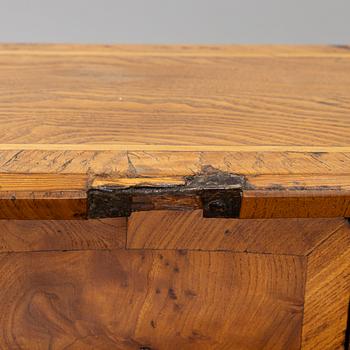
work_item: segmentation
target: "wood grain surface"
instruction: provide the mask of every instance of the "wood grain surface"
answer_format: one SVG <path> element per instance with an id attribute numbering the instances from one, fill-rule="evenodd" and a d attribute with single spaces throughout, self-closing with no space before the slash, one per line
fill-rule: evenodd
<path id="1" fill-rule="evenodd" d="M 220 350 L 243 349 L 299 349 L 300 344 L 303 303 L 305 259 L 301 257 L 221 252 L 147 251 L 138 252 L 115 250 L 109 251 L 51 252 L 0 254 L 0 347 L 4 349 L 40 350 L 45 349 L 122 349 L 216 349 Z"/>
<path id="2" fill-rule="evenodd" d="M 12 174 L 6 173 L 0 175 L 0 219 L 73 219 L 86 218 L 87 198 L 86 192 L 88 184 L 87 176 L 83 175 L 69 174 Z M 32 161 L 29 158 L 28 162 Z"/>
<path id="3" fill-rule="evenodd" d="M 6 43 L 8 44 L 0 44 L 1 54 L 5 55 L 14 54 L 31 55 L 76 56 L 105 56 L 119 54 L 117 55 L 138 56 L 161 56 L 165 55 L 188 56 L 222 56 L 226 55 L 230 56 L 247 57 L 343 57 L 347 58 L 350 56 L 349 51 L 349 46 L 343 45 L 332 45 L 328 46 L 318 45 L 218 45 L 84 45 L 68 44 L 64 45 L 60 44 L 20 44 L 22 45 Z"/>
<path id="4" fill-rule="evenodd" d="M 24 45 L 0 44 L 0 220 L 0 252 L 0 349 L 23 350 L 138 349 L 216 349 L 220 350 L 281 349 L 339 350 L 343 345 L 350 286 L 350 226 L 341 216 L 350 216 L 350 46 L 154 46 Z M 90 190 L 102 187 L 165 186 L 183 185 L 190 178 L 210 174 L 237 174 L 242 180 L 242 204 L 240 217 L 253 220 L 203 219 L 201 211 L 135 213 L 128 219 L 79 220 L 88 216 Z"/>
<path id="5" fill-rule="evenodd" d="M 67 219 L 65 220 L 86 219 L 87 217 L 87 201 L 86 194 L 79 191 L 72 191 L 56 192 L 52 191 L 44 192 L 37 191 L 25 192 L 19 191 L 17 192 L 4 192 L 0 193 L 0 219 L 9 219 L 58 220 Z"/>
<path id="6" fill-rule="evenodd" d="M 109 49 L 95 47 L 94 55 L 84 55 L 84 50 L 63 48 L 60 54 L 49 46 L 29 50 L 19 45 L 18 50 L 4 47 L 0 53 L 0 119 L 3 132 L 0 136 L 0 144 L 79 144 L 147 145 L 167 146 L 192 145 L 199 146 L 205 150 L 207 146 L 225 146 L 256 145 L 349 147 L 349 133 L 348 112 L 349 108 L 350 56 L 347 50 L 333 49 L 331 57 L 319 56 L 310 49 L 309 57 L 288 56 L 279 58 L 279 47 L 270 47 L 269 55 L 257 53 L 247 57 L 243 52 L 241 57 L 238 50 L 217 46 L 212 51 L 194 47 L 183 55 L 176 50 L 163 48 L 161 54 L 157 56 L 157 48 L 145 48 L 146 53 L 142 56 L 142 47 L 138 47 L 139 54 L 116 47 L 110 49 L 110 55 L 102 54 Z"/>
<path id="7" fill-rule="evenodd" d="M 127 248 L 132 249 L 180 249 L 226 251 L 253 253 L 288 254 L 305 256 L 310 252 L 321 242 L 327 239 L 335 230 L 344 225 L 344 219 L 285 219 L 263 220 L 207 219 L 203 218 L 201 210 L 190 212 L 161 211 L 133 213 L 128 220 L 127 239 Z"/>
<path id="8" fill-rule="evenodd" d="M 0 348 L 30 350 L 61 349 L 136 349 L 228 349 L 311 349 L 340 349 L 344 341 L 350 284 L 349 258 L 350 254 L 350 225 L 345 219 L 290 219 L 258 220 L 202 219 L 200 211 L 186 212 L 161 212 L 134 213 L 129 220 L 127 232 L 126 218 L 80 221 L 31 221 L 0 220 Z"/>
<path id="9" fill-rule="evenodd" d="M 39 178 L 59 174 L 88 177 L 87 188 L 95 179 L 181 177 L 199 174 L 207 167 L 248 177 L 267 176 L 274 187 L 258 194 L 250 192 L 245 197 L 249 202 L 242 217 L 262 218 L 267 217 L 294 217 L 343 216 L 349 214 L 350 204 L 348 194 L 340 182 L 349 184 L 350 172 L 350 128 L 349 124 L 350 102 L 350 49 L 346 46 L 153 46 L 26 45 L 7 44 L 0 46 L 0 188 L 15 184 L 5 181 L 1 174 L 18 175 L 36 174 Z M 72 177 L 72 187 L 61 193 L 62 205 L 56 200 L 57 194 L 52 188 L 45 192 L 46 202 L 31 203 L 30 198 L 41 198 L 43 194 L 40 182 L 26 194 L 18 193 L 22 200 L 11 204 L 8 193 L 2 194 L 2 218 L 29 218 L 36 211 L 36 219 L 68 219 L 86 216 L 84 198 L 77 201 L 70 191 L 76 184 Z M 296 201 L 287 199 L 288 203 L 281 203 L 275 192 L 277 186 L 291 190 L 284 177 L 293 175 L 291 183 L 302 184 L 313 175 L 315 190 L 328 190 L 340 185 L 338 193 L 326 191 L 320 195 L 295 191 L 286 197 L 303 197 Z M 12 195 L 25 190 L 27 184 L 21 176 L 16 190 L 12 189 Z M 322 186 L 325 176 L 331 181 Z M 271 208 L 264 213 L 264 206 Z M 281 208 L 278 214 L 274 208 Z"/>
<path id="10" fill-rule="evenodd" d="M 44 251 L 71 250 L 96 250 L 125 248 L 126 242 L 126 218 L 116 218 L 112 219 L 86 220 L 0 220 L 0 252 Z"/>
<path id="11" fill-rule="evenodd" d="M 325 350 L 344 349 L 344 343 L 348 317 L 350 317 L 348 307 L 350 300 L 350 224 L 345 224 L 328 239 L 313 250 L 308 257 L 307 278 L 305 293 L 305 299 L 302 341 L 302 348 L 306 350 L 321 349 Z"/>
<path id="12" fill-rule="evenodd" d="M 305 190 L 285 191 L 272 191 L 256 190 L 254 191 L 246 191 L 243 196 L 240 218 L 285 218 L 304 217 L 311 218 L 334 217 L 350 217 L 350 191 L 340 191 L 319 190 L 309 191 Z"/>

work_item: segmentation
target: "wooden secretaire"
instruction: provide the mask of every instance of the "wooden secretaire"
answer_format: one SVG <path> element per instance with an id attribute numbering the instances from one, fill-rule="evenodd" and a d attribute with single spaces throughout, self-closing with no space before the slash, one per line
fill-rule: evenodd
<path id="1" fill-rule="evenodd" d="M 0 45 L 0 350 L 149 349 L 153 350 L 344 349 L 349 342 L 348 310 L 350 289 L 350 96 L 350 47 L 154 46 L 114 46 Z"/>

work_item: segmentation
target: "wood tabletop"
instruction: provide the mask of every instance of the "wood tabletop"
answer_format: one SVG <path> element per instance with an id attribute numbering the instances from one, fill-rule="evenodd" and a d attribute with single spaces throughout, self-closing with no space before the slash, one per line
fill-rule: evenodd
<path id="1" fill-rule="evenodd" d="M 217 172 L 245 177 L 240 218 L 295 217 L 350 216 L 350 46 L 127 46 L 49 45 L 0 45 L 0 218 L 57 218 L 86 217 L 89 188 L 119 183 L 130 185 L 126 179 L 136 179 L 137 186 L 151 183 L 174 184 L 183 181 L 189 176 Z"/>

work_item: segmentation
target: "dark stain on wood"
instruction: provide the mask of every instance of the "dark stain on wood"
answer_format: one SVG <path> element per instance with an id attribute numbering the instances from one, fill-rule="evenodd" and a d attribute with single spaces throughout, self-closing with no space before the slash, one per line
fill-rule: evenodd
<path id="1" fill-rule="evenodd" d="M 331 45 L 334 47 L 339 49 L 350 50 L 350 45 Z"/>
<path id="2" fill-rule="evenodd" d="M 286 191 L 284 190 L 293 191 L 301 191 L 299 190 L 305 191 L 309 190 L 310 191 L 334 190 L 338 190 L 340 191 L 342 189 L 341 186 L 321 186 L 323 185 L 318 186 L 314 186 L 296 185 L 298 184 L 291 186 L 284 186 L 280 184 L 271 184 L 271 185 L 261 188 L 263 187 L 258 188 L 260 189 L 276 191 Z M 258 189 L 255 187 L 250 185 L 249 189 Z"/>
<path id="3" fill-rule="evenodd" d="M 168 294 L 171 299 L 176 300 L 177 298 L 176 294 L 173 288 L 169 288 L 168 290 Z"/>

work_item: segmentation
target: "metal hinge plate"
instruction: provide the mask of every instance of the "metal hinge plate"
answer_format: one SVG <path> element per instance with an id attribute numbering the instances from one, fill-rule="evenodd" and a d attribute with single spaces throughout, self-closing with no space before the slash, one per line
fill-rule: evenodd
<path id="1" fill-rule="evenodd" d="M 186 178 L 182 184 L 170 185 L 172 184 L 159 184 L 145 185 L 148 179 L 140 179 L 139 184 L 131 186 L 100 186 L 89 190 L 88 195 L 88 216 L 91 218 L 120 217 L 130 216 L 132 212 L 138 211 L 157 210 L 186 210 L 203 209 L 203 216 L 207 218 L 235 218 L 239 217 L 241 205 L 242 189 L 245 181 L 242 176 L 234 175 L 221 172 L 217 172 L 209 174 L 202 174 Z"/>

